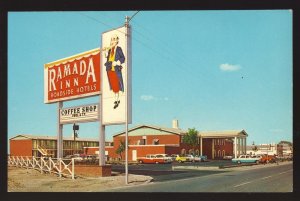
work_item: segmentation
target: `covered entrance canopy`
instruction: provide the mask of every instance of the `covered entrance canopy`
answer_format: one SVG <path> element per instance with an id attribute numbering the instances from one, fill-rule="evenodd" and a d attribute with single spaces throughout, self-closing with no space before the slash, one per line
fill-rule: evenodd
<path id="1" fill-rule="evenodd" d="M 233 148 L 233 150 L 234 156 L 238 156 L 242 154 L 246 154 L 246 148 L 247 140 L 248 135 L 245 130 L 232 130 L 228 131 L 200 131 L 199 130 L 198 135 L 200 139 L 200 153 L 202 156 L 203 152 L 202 140 L 206 138 L 216 139 L 221 138 L 232 139 L 234 143 Z"/>

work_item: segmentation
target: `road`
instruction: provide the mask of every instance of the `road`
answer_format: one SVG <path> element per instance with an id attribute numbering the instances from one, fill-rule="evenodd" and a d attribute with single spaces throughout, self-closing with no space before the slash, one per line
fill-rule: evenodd
<path id="1" fill-rule="evenodd" d="M 111 189 L 108 191 L 113 192 L 293 192 L 293 163 L 289 163 L 285 164 L 273 166 L 247 167 L 245 171 L 238 168 L 236 170 L 224 172 L 220 171 L 213 174 L 205 174 L 192 177 L 184 178 L 173 180 L 153 182 L 149 184 L 131 187 L 132 186 L 126 186 L 121 188 Z"/>

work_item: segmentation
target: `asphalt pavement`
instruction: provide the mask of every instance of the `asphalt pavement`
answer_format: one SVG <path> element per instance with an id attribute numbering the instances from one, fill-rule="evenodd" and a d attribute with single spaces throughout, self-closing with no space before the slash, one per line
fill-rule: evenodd
<path id="1" fill-rule="evenodd" d="M 217 171 L 197 170 L 173 171 L 173 175 L 161 174 L 156 175 L 157 180 L 155 180 L 151 184 L 143 185 L 134 188 L 126 186 L 118 189 L 111 189 L 112 192 L 186 192 L 293 192 L 293 166 L 292 162 L 285 162 L 278 165 L 275 164 L 259 165 L 248 167 L 240 167 L 225 171 L 215 170 Z M 159 170 L 162 172 L 170 172 L 165 165 L 164 170 Z M 151 169 L 149 166 L 145 166 Z"/>

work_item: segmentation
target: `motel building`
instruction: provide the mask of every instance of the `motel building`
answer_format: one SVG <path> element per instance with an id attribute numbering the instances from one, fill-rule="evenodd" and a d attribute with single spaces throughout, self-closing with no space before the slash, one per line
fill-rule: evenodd
<path id="1" fill-rule="evenodd" d="M 198 132 L 198 141 L 197 146 L 193 147 L 183 142 L 183 136 L 188 132 L 178 127 L 178 120 L 173 120 L 171 128 L 149 125 L 139 125 L 128 130 L 128 161 L 136 161 L 138 157 L 143 157 L 149 154 L 187 154 L 206 155 L 208 159 L 221 159 L 225 156 L 232 156 L 246 153 L 246 139 L 248 135 L 245 130 L 219 131 L 202 131 Z M 10 156 L 33 156 L 37 157 L 42 156 L 46 156 L 56 157 L 57 151 L 57 137 L 25 135 L 18 135 L 10 139 Z M 90 139 L 76 138 L 76 140 L 72 137 L 64 137 L 63 142 L 63 157 L 76 153 L 81 154 L 92 155 L 99 154 L 99 139 Z M 125 131 L 113 135 L 113 142 L 105 142 L 105 154 L 108 160 L 125 160 L 125 151 L 120 155 L 115 152 L 120 146 L 121 142 L 125 142 Z"/>
<path id="2" fill-rule="evenodd" d="M 57 136 L 40 136 L 21 134 L 10 139 L 10 156 L 29 156 L 40 157 L 44 156 L 51 157 L 57 157 Z M 83 154 L 86 147 L 95 147 L 100 145 L 98 139 L 78 138 L 77 137 L 74 141 L 74 137 L 63 137 L 63 156 L 71 155 L 76 154 Z M 106 142 L 106 146 L 110 146 L 112 142 Z"/>

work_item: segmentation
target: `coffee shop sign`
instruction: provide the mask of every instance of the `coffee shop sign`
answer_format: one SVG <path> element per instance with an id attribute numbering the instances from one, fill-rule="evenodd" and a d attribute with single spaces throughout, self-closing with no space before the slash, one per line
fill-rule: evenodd
<path id="1" fill-rule="evenodd" d="M 92 104 L 90 105 L 86 105 L 74 107 L 64 108 L 65 109 L 60 109 L 60 124 L 70 124 L 74 123 L 85 122 L 98 121 L 99 119 L 99 104 Z"/>

